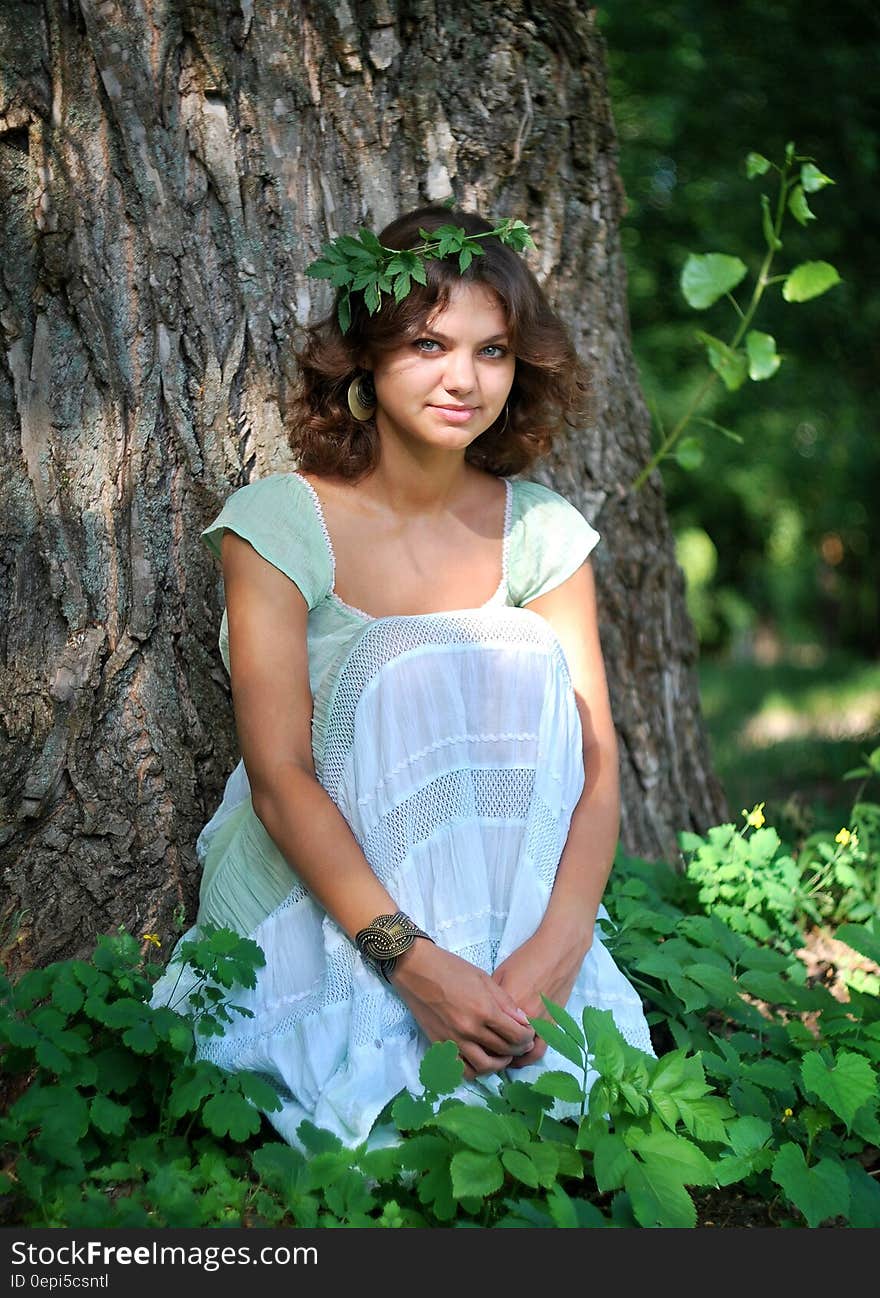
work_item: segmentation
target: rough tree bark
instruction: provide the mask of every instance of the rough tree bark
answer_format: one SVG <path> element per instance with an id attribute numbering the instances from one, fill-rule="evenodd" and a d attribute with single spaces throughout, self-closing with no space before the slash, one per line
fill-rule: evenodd
<path id="1" fill-rule="evenodd" d="M 532 264 L 596 370 L 597 418 L 535 473 L 580 505 L 604 537 L 596 555 L 603 643 L 621 744 L 624 846 L 633 853 L 674 860 L 677 829 L 704 828 L 727 812 L 699 713 L 695 643 L 657 475 L 637 497 L 624 490 L 649 455 L 648 424 L 631 355 L 618 227 L 624 206 L 601 42 L 591 12 L 574 0 L 487 5 L 480 0 L 311 0 L 287 6 L 238 0 L 2 0 L 0 358 L 0 575 L 0 850 L 6 878 L 0 942 L 13 966 L 90 952 L 96 935 L 120 924 L 169 936 L 176 904 L 192 915 L 197 891 L 195 840 L 237 758 L 230 694 L 216 648 L 223 583 L 197 536 L 230 491 L 255 476 L 292 467 L 281 416 L 297 330 L 327 303 L 327 287 L 303 276 L 323 240 L 363 223 L 377 229 L 401 210 L 448 195 L 491 216 L 516 215 L 530 223 L 539 248 Z"/>

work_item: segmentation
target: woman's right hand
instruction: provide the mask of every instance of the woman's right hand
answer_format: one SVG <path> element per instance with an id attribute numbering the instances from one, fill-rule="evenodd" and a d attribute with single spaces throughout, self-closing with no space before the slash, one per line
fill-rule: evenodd
<path id="1" fill-rule="evenodd" d="M 494 1073 L 508 1066 L 514 1058 L 526 1053 L 534 1047 L 535 1033 L 525 1013 L 517 1007 L 511 996 L 485 972 L 462 958 L 430 942 L 419 939 L 398 959 L 390 983 L 405 1002 L 430 1041 L 455 1040 L 465 1065 L 465 1078 L 470 1081 L 478 1074 Z"/>

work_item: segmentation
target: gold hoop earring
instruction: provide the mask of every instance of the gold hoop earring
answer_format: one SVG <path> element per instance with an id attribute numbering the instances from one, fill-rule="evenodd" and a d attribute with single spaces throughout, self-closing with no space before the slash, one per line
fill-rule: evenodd
<path id="1" fill-rule="evenodd" d="M 371 376 L 367 374 L 357 375 L 350 383 L 347 393 L 347 401 L 350 412 L 355 419 L 361 422 L 369 420 L 375 412 L 376 406 L 376 395 Z"/>

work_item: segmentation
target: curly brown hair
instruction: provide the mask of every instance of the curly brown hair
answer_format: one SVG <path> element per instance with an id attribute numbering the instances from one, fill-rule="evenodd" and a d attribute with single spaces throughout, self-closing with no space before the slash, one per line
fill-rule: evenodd
<path id="1" fill-rule="evenodd" d="M 578 356 L 565 324 L 553 310 L 534 275 L 519 254 L 495 237 L 481 240 L 484 252 L 461 273 L 456 256 L 425 259 L 426 286 L 413 282 L 410 292 L 398 303 L 385 297 L 378 312 L 370 316 L 360 292 L 351 294 L 351 325 L 343 335 L 337 317 L 338 292 L 331 313 L 305 331 L 305 345 L 295 353 L 299 369 L 298 381 L 284 413 L 290 446 L 302 471 L 357 480 L 376 467 L 379 456 L 379 438 L 374 417 L 361 423 L 352 416 L 347 401 L 347 388 L 363 367 L 359 362 L 371 352 L 390 350 L 419 337 L 429 317 L 447 305 L 454 284 L 482 283 L 494 290 L 504 307 L 516 368 L 505 419 L 500 416 L 465 451 L 465 461 L 498 476 L 520 474 L 548 452 L 563 424 L 573 427 L 587 415 L 591 384 L 588 371 Z M 403 251 L 424 242 L 418 229 L 433 230 L 452 223 L 472 235 L 489 233 L 494 226 L 475 213 L 433 205 L 403 215 L 384 228 L 378 236 L 383 246 Z"/>

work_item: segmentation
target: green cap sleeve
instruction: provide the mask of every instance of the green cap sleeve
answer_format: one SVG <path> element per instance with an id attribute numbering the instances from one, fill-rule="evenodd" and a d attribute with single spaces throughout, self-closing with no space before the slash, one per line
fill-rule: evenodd
<path id="1" fill-rule="evenodd" d="M 579 568 L 600 540 L 600 536 L 580 511 L 563 496 L 542 484 L 526 480 L 516 480 L 514 484 L 516 503 L 512 527 L 509 572 L 509 588 L 514 605 L 521 606 L 560 585 Z"/>
<path id="2" fill-rule="evenodd" d="M 293 474 L 278 473 L 257 480 L 238 489 L 229 497 L 218 515 L 200 534 L 209 551 L 219 559 L 223 532 L 228 529 L 247 540 L 259 554 L 293 581 L 301 592 L 310 610 L 326 596 L 333 584 L 332 563 L 319 520 L 305 484 Z"/>

